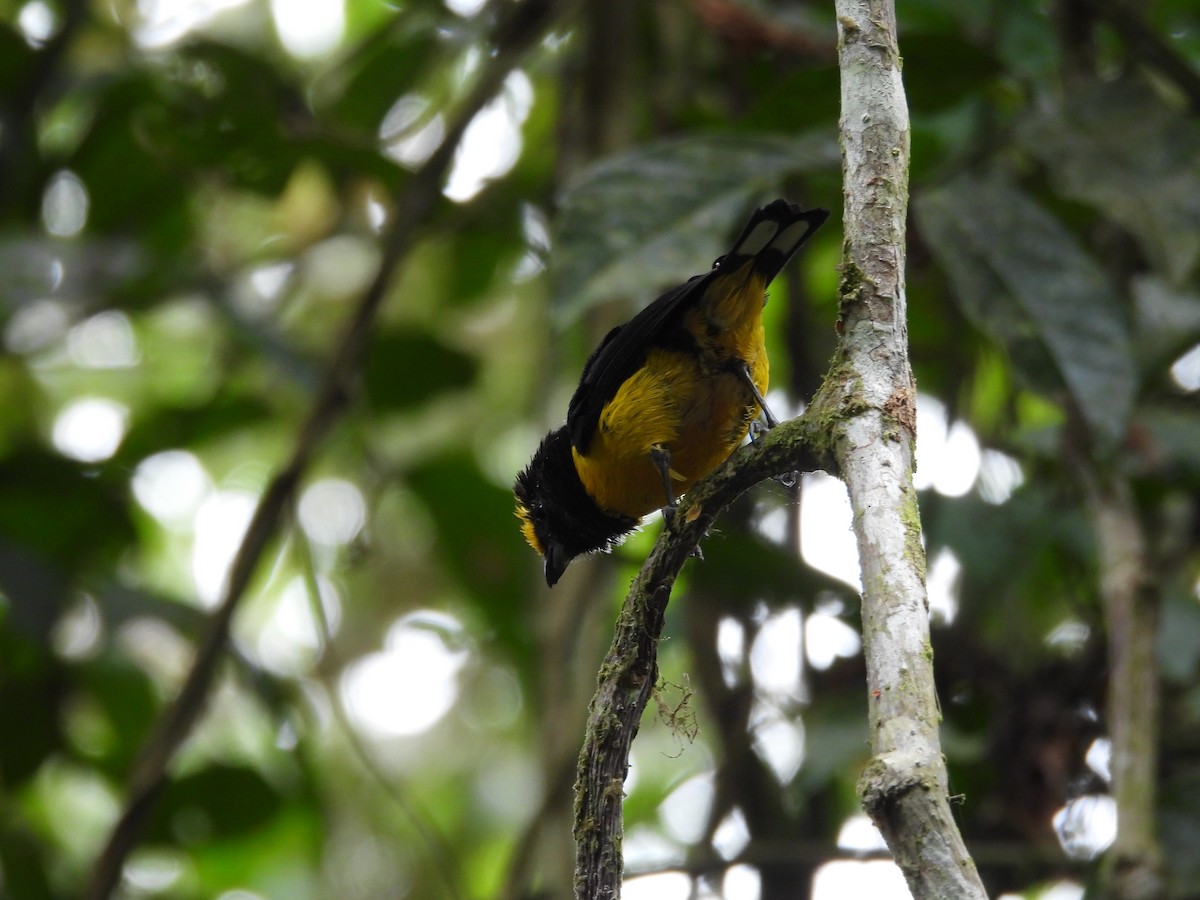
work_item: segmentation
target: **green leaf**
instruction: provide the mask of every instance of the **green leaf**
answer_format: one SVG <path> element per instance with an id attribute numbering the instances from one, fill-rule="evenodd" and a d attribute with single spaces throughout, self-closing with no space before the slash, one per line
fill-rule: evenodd
<path id="1" fill-rule="evenodd" d="M 196 447 L 234 435 L 270 421 L 272 410 L 259 397 L 235 395 L 230 391 L 223 391 L 214 398 L 206 398 L 203 404 L 165 406 L 137 419 L 126 436 L 116 458 L 131 467 L 146 457 L 165 449 L 176 447 Z"/>
<path id="2" fill-rule="evenodd" d="M 365 370 L 367 395 L 373 409 L 383 411 L 409 409 L 427 402 L 440 393 L 468 387 L 474 379 L 478 364 L 474 358 L 447 346 L 429 334 L 415 331 L 396 331 L 378 335 L 371 342 Z"/>
<path id="3" fill-rule="evenodd" d="M 179 161 L 232 176 L 236 184 L 274 195 L 283 190 L 300 155 L 299 141 L 311 133 L 311 116 L 297 86 L 280 70 L 248 52 L 214 41 L 199 41 L 185 47 L 178 56 L 179 73 L 174 86 L 178 94 L 148 123 L 154 127 L 153 136 Z"/>
<path id="4" fill-rule="evenodd" d="M 133 538 L 133 528 L 129 513 L 125 479 L 103 469 L 98 473 L 51 453 L 34 450 L 12 455 L 4 460 L 0 470 L 0 534 L 50 565 L 57 565 L 72 573 L 91 562 L 115 558 Z"/>
<path id="5" fill-rule="evenodd" d="M 869 757 L 867 724 L 857 699 L 845 694 L 824 695 L 805 712 L 803 721 L 805 734 L 805 755 L 803 764 L 796 777 L 794 788 L 812 792 L 825 787 L 830 783 L 846 776 L 849 760 L 857 771 Z"/>
<path id="6" fill-rule="evenodd" d="M 51 890 L 47 873 L 48 867 L 46 857 L 48 848 L 23 826 L 19 816 L 13 816 L 13 821 L 6 824 L 0 835 L 0 866 L 3 870 L 5 891 L 9 897 L 19 897 L 25 900 L 50 900 L 61 895 Z"/>
<path id="7" fill-rule="evenodd" d="M 639 296 L 708 270 L 740 226 L 749 206 L 772 199 L 783 176 L 810 169 L 823 169 L 837 165 L 838 151 L 832 129 L 823 129 L 796 137 L 773 135 L 756 136 L 712 135 L 663 141 L 596 165 L 567 190 L 555 227 L 551 270 L 553 302 L 567 319 L 596 301 L 617 296 Z"/>
<path id="8" fill-rule="evenodd" d="M 46 759 L 60 752 L 64 744 L 61 722 L 62 708 L 67 688 L 63 673 L 50 657 L 25 656 L 19 671 L 12 671 L 11 656 L 14 642 L 4 641 L 6 668 L 5 678 L 0 679 L 0 706 L 19 739 L 15 735 L 0 743 L 0 775 L 7 790 L 15 789 L 36 773 Z M 27 643 L 21 650 L 28 650 Z"/>
<path id="9" fill-rule="evenodd" d="M 915 205 L 924 238 L 955 288 L 957 301 L 969 319 L 1006 345 L 1018 373 L 1035 389 L 1053 396 L 1065 387 L 1097 439 L 1111 446 L 1123 435 L 1138 383 L 1127 323 L 1118 294 L 1100 267 L 1086 254 L 1066 228 L 1017 187 L 997 176 L 963 176 L 920 195 Z"/>
<path id="10" fill-rule="evenodd" d="M 19 543 L 11 543 L 0 535 L 0 591 L 7 599 L 12 626 L 24 636 L 44 644 L 48 642 L 53 628 L 67 600 L 70 582 L 66 572 L 50 564 L 39 553 Z"/>
<path id="11" fill-rule="evenodd" d="M 204 819 L 208 832 L 214 839 L 240 836 L 266 826 L 281 809 L 282 800 L 279 794 L 258 772 L 246 767 L 216 764 L 193 774 L 182 777 L 168 785 L 162 796 L 155 824 L 150 830 L 150 840 L 169 840 L 172 836 L 172 820 L 182 815 L 193 821 L 199 816 Z"/>
<path id="12" fill-rule="evenodd" d="M 446 274 L 448 282 L 445 301 L 456 304 L 467 304 L 485 295 L 496 279 L 496 273 L 505 261 L 518 259 L 523 247 L 516 235 L 515 221 L 504 222 L 488 221 L 480 224 L 472 223 L 461 228 L 453 237 L 451 251 L 453 255 Z"/>
<path id="13" fill-rule="evenodd" d="M 840 112 L 840 96 L 836 90 L 829 90 L 838 80 L 836 69 L 833 65 L 789 69 L 780 67 L 775 57 L 766 54 L 749 58 L 739 65 L 739 77 L 743 80 L 742 89 L 750 105 L 735 123 L 722 110 L 702 105 L 695 116 L 696 127 L 710 131 L 734 127 L 746 137 L 771 133 L 779 128 L 779 123 L 787 123 L 787 128 L 800 133 L 810 128 L 830 132 Z M 761 12 L 770 15 L 764 7 Z"/>
<path id="14" fill-rule="evenodd" d="M 96 701 L 111 727 L 112 743 L 102 749 L 102 765 L 112 777 L 121 778 L 127 774 L 159 710 L 158 689 L 147 673 L 128 660 L 115 653 L 106 653 L 81 665 L 77 675 L 79 682 Z"/>
<path id="15" fill-rule="evenodd" d="M 1194 272 L 1200 256 L 1200 126 L 1162 99 L 1158 92 L 1140 80 L 1126 80 L 1094 84 L 1076 94 L 1067 96 L 1026 119 L 1017 130 L 1022 145 L 1051 171 L 1057 189 L 1067 196 L 1089 204 L 1133 234 L 1157 270 L 1177 285 Z"/>
<path id="16" fill-rule="evenodd" d="M 136 235 L 143 241 L 142 253 L 178 255 L 186 249 L 190 236 L 185 179 L 168 165 L 164 143 L 155 134 L 155 124 L 162 119 L 161 85 L 148 74 L 129 74 L 90 86 L 90 96 L 98 112 L 68 163 L 87 187 L 89 202 L 87 231 L 107 235 Z M 179 140 L 182 136 L 170 134 L 171 140 Z"/>
<path id="17" fill-rule="evenodd" d="M 18 89 L 24 87 L 24 83 L 29 79 L 34 65 L 35 54 L 26 41 L 19 36 L 15 29 L 11 28 L 6 24 L 0 24 L 0 96 L 12 97 Z"/>
<path id="18" fill-rule="evenodd" d="M 932 491 L 922 498 L 922 519 L 931 559 L 942 546 L 951 549 L 963 567 L 959 589 L 963 602 L 953 627 L 1002 648 L 1013 670 L 1026 670 L 1037 665 L 1046 650 L 1045 636 L 1066 618 L 1078 618 L 1085 607 L 1095 555 L 1088 523 L 1080 507 L 1065 505 L 1052 489 L 1029 486 L 1015 492 L 1007 502 L 999 505 L 988 503 L 972 492 L 959 498 L 939 498 Z"/>

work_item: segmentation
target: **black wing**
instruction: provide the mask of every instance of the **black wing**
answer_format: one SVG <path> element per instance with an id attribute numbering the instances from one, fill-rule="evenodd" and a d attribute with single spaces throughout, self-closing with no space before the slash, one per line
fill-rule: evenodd
<path id="1" fill-rule="evenodd" d="M 736 271 L 750 258 L 768 285 L 799 247 L 828 216 L 828 212 L 821 209 L 806 210 L 782 200 L 775 200 L 753 214 L 729 253 L 717 260 L 710 272 L 697 276 L 662 295 L 626 323 L 610 331 L 587 361 L 578 387 L 569 405 L 567 426 L 572 445 L 586 455 L 598 424 L 600 414 L 624 383 L 643 364 L 649 348 L 677 344 L 682 348 L 694 341 L 688 331 L 675 327 L 683 313 L 704 295 L 711 281 L 726 271 Z"/>
<path id="2" fill-rule="evenodd" d="M 624 324 L 611 330 L 586 362 L 579 384 L 569 404 L 567 426 L 572 445 L 585 455 L 594 435 L 602 409 L 615 395 L 623 383 L 641 367 L 650 347 L 663 345 L 662 337 L 680 313 L 701 296 L 715 270 L 707 275 L 697 276 L 662 295 Z"/>

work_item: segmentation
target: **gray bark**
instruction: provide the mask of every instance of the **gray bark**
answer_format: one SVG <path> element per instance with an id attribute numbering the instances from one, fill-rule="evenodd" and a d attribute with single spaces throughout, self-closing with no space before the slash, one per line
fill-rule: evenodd
<path id="1" fill-rule="evenodd" d="M 823 391 L 836 391 L 839 415 L 830 425 L 838 466 L 849 491 L 861 564 L 863 637 L 868 683 L 872 758 L 858 784 L 864 807 L 882 832 L 916 899 L 987 896 L 952 816 L 938 732 L 940 713 L 934 685 L 920 519 L 912 480 L 915 433 L 915 387 L 908 358 L 904 269 L 908 193 L 909 129 L 892 0 L 836 0 L 842 94 L 841 132 L 845 203 L 845 238 L 841 288 L 841 343 L 833 377 L 827 378 Z"/>

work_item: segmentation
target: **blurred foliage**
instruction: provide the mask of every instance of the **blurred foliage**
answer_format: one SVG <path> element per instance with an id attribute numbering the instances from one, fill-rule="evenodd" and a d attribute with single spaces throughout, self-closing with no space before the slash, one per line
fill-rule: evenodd
<path id="1" fill-rule="evenodd" d="M 259 571 L 206 717 L 181 754 L 120 890 L 127 897 L 567 897 L 570 784 L 585 709 L 614 609 L 650 537 L 583 564 L 549 594 L 512 518 L 510 484 L 544 428 L 559 421 L 583 360 L 599 333 L 664 287 L 709 267 L 753 205 L 781 194 L 836 213 L 774 289 L 768 319 L 779 401 L 797 404 L 832 350 L 838 261 L 837 77 L 831 5 L 615 1 L 558 24 L 510 81 L 459 163 L 489 176 L 443 200 L 393 280 L 350 413 L 321 453 L 285 536 Z M 177 688 L 255 497 L 287 454 L 348 314 L 380 264 L 380 226 L 486 54 L 497 2 L 463 15 L 433 0 L 314 2 L 344 14 L 306 51 L 286 27 L 306 4 L 36 1 L 0 4 L 0 706 L 0 895 L 32 900 L 76 896 L 120 806 L 137 750 Z M 1164 696 L 1160 835 L 1176 894 L 1194 897 L 1200 817 L 1200 610 L 1200 360 L 1200 130 L 1192 88 L 1088 3 L 923 0 L 898 6 L 914 147 L 909 274 L 910 335 L 917 380 L 983 447 L 979 477 L 965 495 L 922 491 L 929 559 L 953 553 L 955 614 L 934 621 L 949 766 L 963 829 L 992 894 L 1093 879 L 1097 862 L 1064 854 L 1050 820 L 1071 799 L 1105 790 L 1084 754 L 1104 733 L 1104 627 L 1081 469 L 1130 478 L 1154 558 Z M 663 694 L 635 744 L 626 847 L 632 872 L 691 871 L 718 893 L 727 866 L 745 860 L 759 873 L 762 900 L 799 896 L 820 863 L 847 855 L 837 844 L 866 754 L 862 662 L 852 645 L 813 643 L 858 626 L 854 590 L 798 554 L 798 497 L 772 483 L 729 514 L 688 569 L 668 614 Z M 1153 0 L 1136 13 L 1182 70 L 1200 71 L 1200 14 L 1186 0 Z M 776 645 L 797 613 L 824 669 Z"/>

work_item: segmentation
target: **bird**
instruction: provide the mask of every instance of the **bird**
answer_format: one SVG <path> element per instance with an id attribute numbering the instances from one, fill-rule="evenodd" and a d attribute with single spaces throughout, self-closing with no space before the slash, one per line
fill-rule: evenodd
<path id="1" fill-rule="evenodd" d="M 611 330 L 587 359 L 563 425 L 544 436 L 527 467 L 515 479 L 516 510 L 526 542 L 544 558 L 545 581 L 552 588 L 574 558 L 587 553 L 609 551 L 640 525 L 643 516 L 662 508 L 668 521 L 680 495 L 722 463 L 743 441 L 761 411 L 769 428 L 777 424 L 764 401 L 770 375 L 762 321 L 767 285 L 830 214 L 824 208 L 807 209 L 779 198 L 755 210 L 729 252 L 718 258 L 711 269 L 666 292 L 627 321 Z"/>

